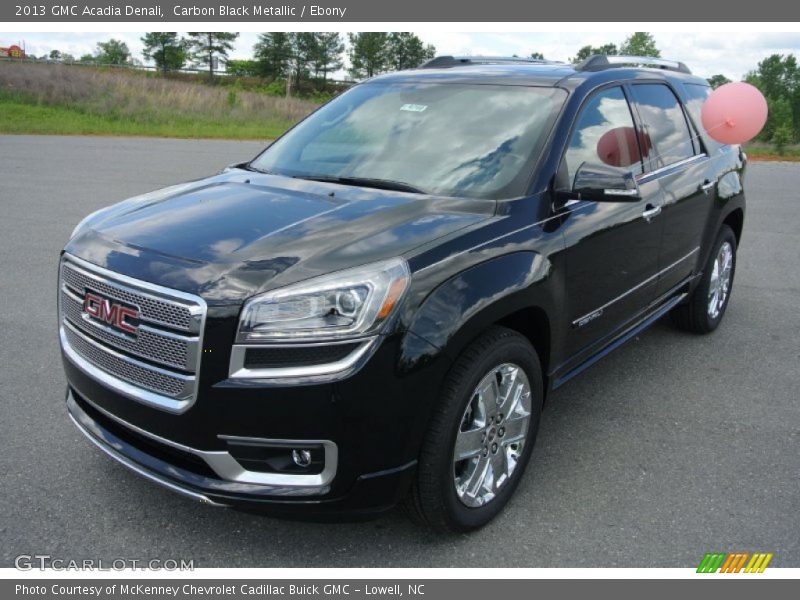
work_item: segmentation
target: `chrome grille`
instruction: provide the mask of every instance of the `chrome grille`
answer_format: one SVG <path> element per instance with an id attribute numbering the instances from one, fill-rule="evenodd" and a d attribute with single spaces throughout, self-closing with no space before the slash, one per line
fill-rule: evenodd
<path id="1" fill-rule="evenodd" d="M 65 336 L 72 349 L 98 367 L 115 375 L 126 381 L 158 393 L 173 397 L 179 397 L 185 390 L 186 379 L 154 370 L 144 364 L 134 362 L 118 354 L 111 352 L 98 343 L 93 343 L 78 333 L 74 328 L 67 325 L 65 329 Z"/>
<path id="2" fill-rule="evenodd" d="M 196 319 L 193 318 L 192 310 L 193 306 L 180 300 L 162 300 L 156 295 L 146 295 L 139 291 L 130 289 L 127 285 L 121 284 L 97 275 L 68 261 L 63 261 L 61 268 L 61 278 L 64 283 L 82 296 L 87 288 L 93 290 L 116 300 L 131 304 L 139 308 L 142 319 L 168 327 L 184 331 L 197 332 Z"/>
<path id="3" fill-rule="evenodd" d="M 202 342 L 202 331 L 205 315 L 205 302 L 197 297 L 119 275 L 65 254 L 60 270 L 59 307 L 62 345 L 67 356 L 86 373 L 117 391 L 134 399 L 176 412 L 185 410 L 194 402 Z M 87 289 L 139 308 L 140 321 L 134 337 L 121 333 L 102 322 L 91 318 L 83 312 L 83 302 Z"/>
<path id="4" fill-rule="evenodd" d="M 118 333 L 84 317 L 82 301 L 70 291 L 61 289 L 62 316 L 78 329 L 104 343 L 142 358 L 185 371 L 193 371 L 196 354 L 197 338 L 169 335 L 141 325 L 135 338 Z"/>

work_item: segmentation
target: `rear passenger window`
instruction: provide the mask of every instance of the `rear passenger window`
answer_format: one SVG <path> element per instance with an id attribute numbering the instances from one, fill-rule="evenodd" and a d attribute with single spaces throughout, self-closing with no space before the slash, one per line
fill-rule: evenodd
<path id="1" fill-rule="evenodd" d="M 571 188 L 577 171 L 585 163 L 595 165 L 601 164 L 618 168 L 623 172 L 643 173 L 639 145 L 629 105 L 621 87 L 612 87 L 599 92 L 584 105 L 578 118 L 564 158 L 564 162 Z"/>
<path id="2" fill-rule="evenodd" d="M 661 84 L 638 84 L 633 86 L 634 95 L 645 130 L 643 138 L 643 152 L 651 162 L 651 166 L 654 170 L 693 156 L 694 152 L 691 135 L 685 116 L 677 98 L 668 86 Z"/>

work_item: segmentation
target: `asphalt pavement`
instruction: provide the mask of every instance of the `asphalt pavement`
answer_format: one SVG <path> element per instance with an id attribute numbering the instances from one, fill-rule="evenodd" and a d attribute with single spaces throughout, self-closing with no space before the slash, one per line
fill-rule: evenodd
<path id="1" fill-rule="evenodd" d="M 132 138 L 0 136 L 0 566 L 12 566 L 15 555 L 39 553 L 67 559 L 124 558 L 193 559 L 197 567 L 527 567 L 696 566 L 706 552 L 773 551 L 773 566 L 800 567 L 800 230 L 800 164 L 753 163 L 747 175 L 748 210 L 731 301 L 722 325 L 712 336 L 692 336 L 659 323 L 553 394 L 544 414 L 532 461 L 509 508 L 484 530 L 467 535 L 439 537 L 414 526 L 399 511 L 372 522 L 324 524 L 286 521 L 200 505 L 155 486 L 113 462 L 86 441 L 67 418 L 64 403 L 65 384 L 57 345 L 55 295 L 58 254 L 78 220 L 97 208 L 166 185 L 214 173 L 226 165 L 252 156 L 264 145 L 253 142 L 160 140 Z"/>

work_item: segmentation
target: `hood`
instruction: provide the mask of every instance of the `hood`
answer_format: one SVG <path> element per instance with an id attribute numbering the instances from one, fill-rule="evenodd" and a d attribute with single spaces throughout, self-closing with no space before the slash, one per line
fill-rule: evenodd
<path id="1" fill-rule="evenodd" d="M 151 193 L 108 207 L 87 218 L 65 250 L 92 263 L 132 277 L 195 294 L 215 303 L 239 302 L 254 294 L 318 275 L 408 253 L 415 248 L 491 217 L 496 206 L 493 201 L 445 198 L 308 181 L 233 169 L 217 176 Z"/>

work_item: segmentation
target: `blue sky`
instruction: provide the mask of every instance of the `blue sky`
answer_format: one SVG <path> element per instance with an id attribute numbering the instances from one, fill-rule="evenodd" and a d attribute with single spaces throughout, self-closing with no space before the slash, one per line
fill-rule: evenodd
<path id="1" fill-rule="evenodd" d="M 794 53 L 800 55 L 800 33 L 779 32 L 725 33 L 696 30 L 684 32 L 656 32 L 654 35 L 663 57 L 685 61 L 695 73 L 707 77 L 717 72 L 737 81 L 760 60 L 773 53 Z M 620 44 L 628 34 L 617 32 L 504 32 L 500 33 L 448 32 L 426 32 L 418 34 L 424 41 L 435 45 L 439 54 L 527 55 L 534 51 L 542 52 L 548 59 L 567 61 L 584 44 L 600 45 L 609 42 Z M 124 40 L 137 58 L 141 59 L 141 33 L 131 32 L 38 33 L 30 32 L 0 33 L 0 47 L 24 40 L 28 52 L 37 55 L 45 54 L 54 48 L 77 56 L 94 51 L 96 43 L 112 37 Z M 237 41 L 232 58 L 248 58 L 258 34 L 253 32 L 243 32 Z"/>

